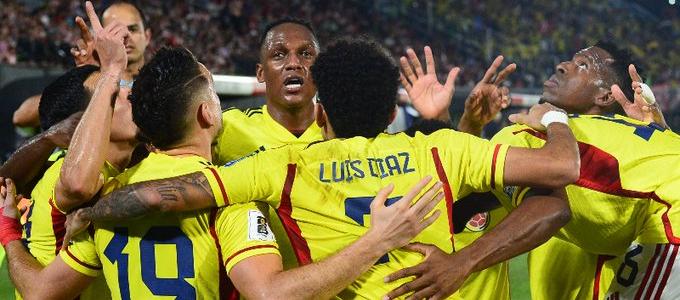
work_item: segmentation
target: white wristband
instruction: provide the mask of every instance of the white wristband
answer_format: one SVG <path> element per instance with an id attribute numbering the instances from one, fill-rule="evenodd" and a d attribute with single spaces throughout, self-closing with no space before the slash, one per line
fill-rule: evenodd
<path id="1" fill-rule="evenodd" d="M 568 124 L 568 116 L 566 113 L 559 111 L 547 111 L 542 117 L 540 122 L 543 126 L 547 128 L 549 124 L 556 122 L 566 124 Z"/>

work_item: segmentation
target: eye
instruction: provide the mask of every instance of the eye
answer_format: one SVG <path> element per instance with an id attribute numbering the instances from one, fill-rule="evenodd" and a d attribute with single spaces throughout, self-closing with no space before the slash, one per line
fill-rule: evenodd
<path id="1" fill-rule="evenodd" d="M 588 68 L 588 64 L 585 62 L 578 62 L 577 64 L 579 68 L 586 69 Z"/>
<path id="2" fill-rule="evenodd" d="M 313 56 L 312 52 L 308 50 L 305 50 L 302 52 L 302 56 L 306 58 L 309 58 Z"/>
<path id="3" fill-rule="evenodd" d="M 284 57 L 284 53 L 280 51 L 277 51 L 273 53 L 273 57 L 277 59 L 279 59 Z"/>

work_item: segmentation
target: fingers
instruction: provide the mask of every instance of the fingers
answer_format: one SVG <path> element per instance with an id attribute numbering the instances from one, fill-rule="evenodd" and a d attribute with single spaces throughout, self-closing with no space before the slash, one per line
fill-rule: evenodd
<path id="1" fill-rule="evenodd" d="M 87 25 L 80 15 L 75 18 L 76 25 L 79 27 L 81 33 L 81 37 L 83 41 L 88 42 L 93 40 L 93 37 Z"/>
<path id="2" fill-rule="evenodd" d="M 507 77 L 508 76 L 516 70 L 517 65 L 513 63 L 507 66 L 499 73 L 494 82 L 495 85 L 500 85 Z"/>
<path id="3" fill-rule="evenodd" d="M 413 71 L 413 70 L 406 57 L 402 56 L 400 59 L 400 63 L 402 70 L 402 72 L 405 78 L 412 83 L 416 81 L 417 77 Z"/>
<path id="4" fill-rule="evenodd" d="M 506 87 L 501 87 L 500 90 L 501 98 L 500 96 L 501 101 L 500 105 L 502 109 L 503 109 L 507 108 L 510 104 L 509 89 Z"/>
<path id="5" fill-rule="evenodd" d="M 431 202 L 435 202 L 435 205 L 437 201 L 433 201 L 441 190 L 441 189 L 443 185 L 441 182 L 437 182 L 432 186 L 419 198 L 417 202 L 412 205 L 412 206 L 416 211 L 416 213 L 418 213 Z"/>
<path id="6" fill-rule="evenodd" d="M 435 210 L 433 214 L 428 217 L 419 224 L 419 228 L 417 230 L 417 234 L 420 234 L 424 229 L 428 227 L 432 224 L 438 219 L 441 214 L 441 210 Z"/>
<path id="7" fill-rule="evenodd" d="M 450 71 L 448 75 L 445 83 L 444 86 L 446 90 L 453 90 L 455 81 L 460 71 L 460 68 L 456 67 Z"/>
<path id="8" fill-rule="evenodd" d="M 406 89 L 407 93 L 409 92 L 412 87 L 411 83 L 408 81 L 402 72 L 400 72 L 400 79 L 402 86 Z"/>
<path id="9" fill-rule="evenodd" d="M 503 57 L 504 56 L 500 55 L 495 58 L 495 59 L 491 65 L 487 70 L 481 82 L 488 83 L 492 83 L 493 76 L 495 75 L 496 71 L 501 64 L 503 60 Z"/>
<path id="10" fill-rule="evenodd" d="M 430 297 L 434 295 L 439 291 L 436 287 L 432 286 L 427 286 L 427 287 L 423 289 L 418 291 L 412 295 L 407 298 L 408 299 L 435 299 Z"/>
<path id="11" fill-rule="evenodd" d="M 615 84 L 611 86 L 611 91 L 612 95 L 617 102 L 624 108 L 628 106 L 628 105 L 632 103 L 627 98 L 621 89 L 617 84 Z"/>
<path id="12" fill-rule="evenodd" d="M 389 292 L 383 299 L 394 299 L 403 295 L 407 294 L 407 293 L 416 291 L 428 285 L 428 282 L 419 277 L 411 281 L 403 284 L 394 290 Z M 420 270 L 416 270 L 411 272 L 414 273 L 408 276 L 415 276 L 421 274 Z M 417 268 L 417 266 L 412 268 Z"/>
<path id="13" fill-rule="evenodd" d="M 10 178 L 5 178 L 6 193 L 6 197 L 7 199 L 11 199 L 11 201 L 15 201 L 16 197 L 16 188 L 14 183 L 12 179 Z"/>
<path id="14" fill-rule="evenodd" d="M 521 113 L 517 113 L 515 114 L 510 114 L 508 118 L 510 122 L 517 124 L 525 124 L 526 122 L 527 116 L 528 118 L 527 114 Z"/>
<path id="15" fill-rule="evenodd" d="M 638 73 L 634 65 L 632 64 L 630 64 L 628 70 L 632 81 L 637 82 L 642 82 L 642 78 L 641 77 Z"/>
<path id="16" fill-rule="evenodd" d="M 383 188 L 379 191 L 378 192 L 373 200 L 370 205 L 371 210 L 373 210 L 379 207 L 384 207 L 386 200 L 390 194 L 391 194 L 394 189 L 394 185 L 395 184 L 391 183 L 390 184 Z"/>
<path id="17" fill-rule="evenodd" d="M 426 69 L 427 74 L 436 74 L 436 69 L 433 54 L 431 49 L 428 45 L 424 47 L 425 58 L 427 70 Z"/>
<path id="18" fill-rule="evenodd" d="M 97 33 L 103 29 L 103 28 L 96 13 L 92 3 L 90 1 L 86 1 L 86 13 L 90 22 L 95 33 Z"/>
<path id="19" fill-rule="evenodd" d="M 415 252 L 422 253 L 420 254 L 426 255 L 430 251 L 432 247 L 436 247 L 434 246 L 417 242 L 413 242 L 402 247 L 403 249 Z"/>
<path id="20" fill-rule="evenodd" d="M 409 207 L 413 199 L 417 196 L 428 183 L 432 180 L 432 176 L 428 175 L 422 179 L 411 188 L 406 195 L 402 197 L 403 198 L 398 201 L 398 205 Z"/>
<path id="21" fill-rule="evenodd" d="M 407 277 L 414 276 L 420 273 L 420 265 L 415 265 L 417 266 L 414 266 L 402 269 L 391 274 L 384 278 L 384 282 L 387 283 L 398 280 L 399 279 Z"/>
<path id="22" fill-rule="evenodd" d="M 413 65 L 417 77 L 423 76 L 424 74 L 421 64 L 414 50 L 410 48 L 408 49 L 407 50 L 407 55 L 410 61 L 411 65 Z"/>

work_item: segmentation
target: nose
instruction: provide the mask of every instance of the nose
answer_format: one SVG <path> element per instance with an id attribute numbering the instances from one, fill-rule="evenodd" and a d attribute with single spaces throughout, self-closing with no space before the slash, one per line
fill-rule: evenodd
<path id="1" fill-rule="evenodd" d="M 556 73 L 562 75 L 566 73 L 567 69 L 566 64 L 568 63 L 566 62 L 560 62 L 556 67 Z"/>
<path id="2" fill-rule="evenodd" d="M 287 70 L 294 70 L 301 69 L 302 67 L 301 61 L 297 54 L 292 54 L 288 56 L 288 59 L 285 68 Z"/>

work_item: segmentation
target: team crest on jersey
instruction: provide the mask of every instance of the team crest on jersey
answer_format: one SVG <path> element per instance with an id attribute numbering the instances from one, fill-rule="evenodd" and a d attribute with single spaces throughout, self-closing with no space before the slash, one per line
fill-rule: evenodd
<path id="1" fill-rule="evenodd" d="M 488 226 L 491 220 L 490 219 L 490 213 L 488 212 L 482 212 L 484 213 L 479 213 L 470 218 L 470 219 L 466 225 L 466 228 L 471 231 L 475 232 L 479 232 L 485 230 Z"/>
<path id="2" fill-rule="evenodd" d="M 248 217 L 248 241 L 274 241 L 274 236 L 271 230 L 268 225 L 267 221 L 261 211 L 257 210 L 249 210 Z"/>

